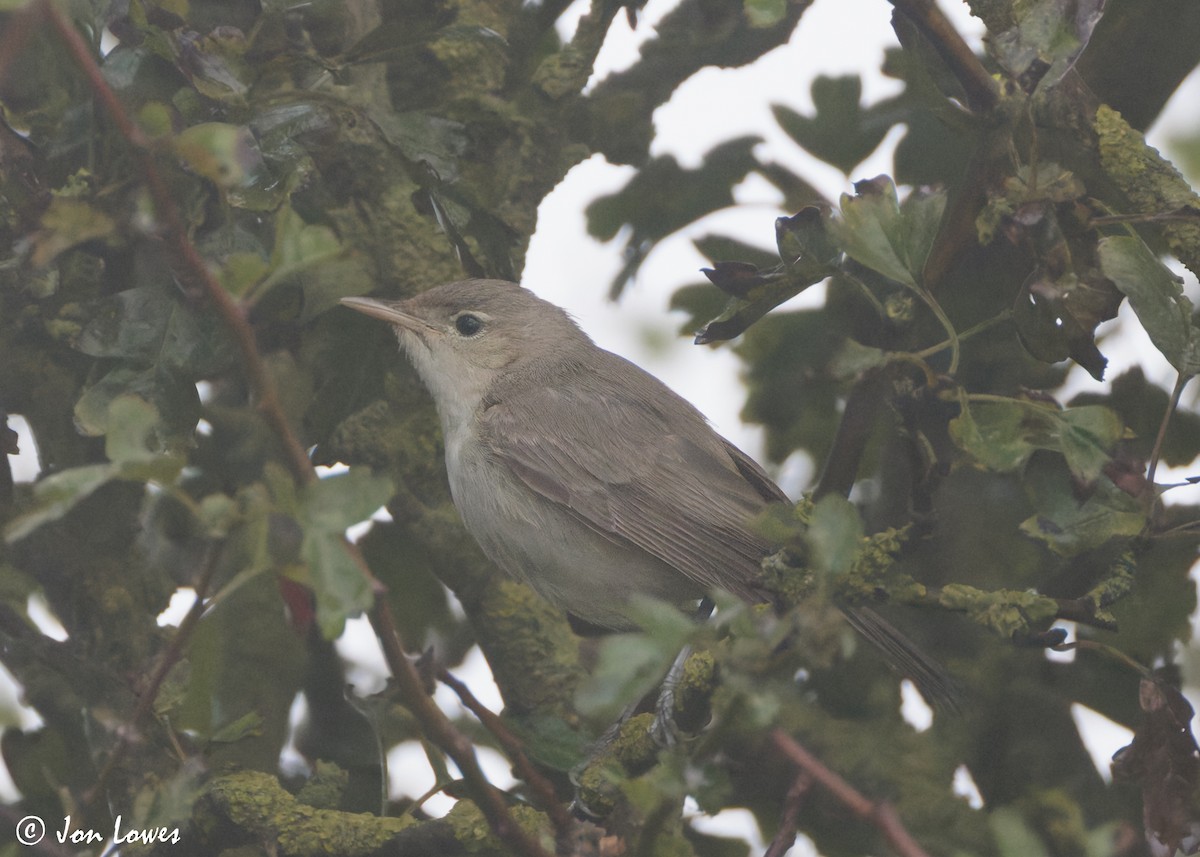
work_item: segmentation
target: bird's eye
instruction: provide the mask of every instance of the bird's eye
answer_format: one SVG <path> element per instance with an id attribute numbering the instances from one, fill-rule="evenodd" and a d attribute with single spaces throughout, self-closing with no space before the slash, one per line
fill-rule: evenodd
<path id="1" fill-rule="evenodd" d="M 477 316 L 470 314 L 464 314 L 457 317 L 454 322 L 456 330 L 463 336 L 472 336 L 478 333 L 483 327 L 483 322 Z"/>

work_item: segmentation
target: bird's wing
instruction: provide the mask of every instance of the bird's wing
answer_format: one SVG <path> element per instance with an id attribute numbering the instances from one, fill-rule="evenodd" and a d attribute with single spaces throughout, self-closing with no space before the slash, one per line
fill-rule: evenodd
<path id="1" fill-rule="evenodd" d="M 600 534 L 635 545 L 672 566 L 704 588 L 721 587 L 752 600 L 764 599 L 755 582 L 761 559 L 771 546 L 750 527 L 750 520 L 769 501 L 785 497 L 754 462 L 714 432 L 694 408 L 632 365 L 614 357 L 597 376 L 567 385 L 547 385 L 497 397 L 480 415 L 480 432 L 490 453 L 505 464 L 528 488 L 567 509 Z M 639 393 L 619 392 L 628 386 L 612 383 L 612 374 L 637 373 Z"/>

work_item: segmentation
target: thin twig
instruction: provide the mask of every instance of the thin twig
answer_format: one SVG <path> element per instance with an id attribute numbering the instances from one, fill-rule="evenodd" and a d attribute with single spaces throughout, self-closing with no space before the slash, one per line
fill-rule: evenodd
<path id="1" fill-rule="evenodd" d="M 1184 388 L 1192 376 L 1179 373 L 1168 406 L 1163 415 L 1152 451 L 1147 473 L 1147 481 L 1153 486 L 1167 431 L 1171 417 L 1177 409 Z"/>
<path id="2" fill-rule="evenodd" d="M 385 592 L 381 588 L 376 591 L 375 603 L 371 614 L 372 624 L 379 638 L 387 662 L 407 707 L 422 725 L 424 734 L 451 757 L 474 794 L 475 801 L 487 819 L 490 827 L 502 841 L 519 854 L 529 857 L 550 857 L 541 845 L 516 824 L 508 810 L 503 793 L 487 780 L 481 769 L 472 744 L 444 715 L 427 692 L 416 668 L 403 650 Z"/>
<path id="3" fill-rule="evenodd" d="M 783 857 L 795 842 L 798 829 L 798 816 L 812 787 L 814 781 L 811 775 L 805 771 L 799 771 L 785 798 L 781 814 L 780 825 L 763 857 Z"/>
<path id="4" fill-rule="evenodd" d="M 560 843 L 567 842 L 574 833 L 575 821 L 558 798 L 552 783 L 533 766 L 525 752 L 523 742 L 510 731 L 500 718 L 477 699 L 466 684 L 445 669 L 439 669 L 437 678 L 456 693 L 463 704 L 498 741 L 524 781 L 538 798 L 541 808 L 546 812 L 555 828 L 557 838 Z"/>
<path id="5" fill-rule="evenodd" d="M 930 857 L 916 841 L 907 830 L 891 805 L 887 801 L 873 802 L 862 794 L 835 772 L 830 769 L 781 729 L 777 728 L 771 732 L 771 741 L 779 750 L 838 800 L 857 817 L 874 825 L 901 857 Z"/>

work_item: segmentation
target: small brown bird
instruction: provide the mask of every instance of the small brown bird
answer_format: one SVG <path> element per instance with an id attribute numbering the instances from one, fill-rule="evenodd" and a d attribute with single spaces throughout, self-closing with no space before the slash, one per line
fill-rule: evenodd
<path id="1" fill-rule="evenodd" d="M 400 344 L 434 398 L 444 433 L 447 471 L 453 499 L 467 528 L 495 563 L 552 602 L 589 623 L 619 630 L 635 627 L 627 612 L 634 593 L 691 606 L 718 586 L 753 603 L 768 599 L 759 582 L 761 560 L 774 549 L 750 524 L 769 503 L 786 501 L 786 496 L 751 458 L 715 432 L 692 405 L 636 365 L 595 345 L 564 310 L 509 282 L 476 279 L 439 286 L 406 301 L 391 302 L 362 297 L 343 298 L 344 305 L 394 325 Z M 921 672 L 938 668 L 872 611 L 849 610 L 847 619 L 922 686 L 930 682 Z"/>

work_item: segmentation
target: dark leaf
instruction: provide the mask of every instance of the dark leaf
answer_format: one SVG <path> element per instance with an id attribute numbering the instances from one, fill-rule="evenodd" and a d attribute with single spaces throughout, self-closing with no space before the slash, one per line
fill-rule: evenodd
<path id="1" fill-rule="evenodd" d="M 1200 752 L 1191 729 L 1193 709 L 1178 689 L 1157 678 L 1143 678 L 1139 688 L 1139 702 L 1143 717 L 1131 744 L 1114 753 L 1112 768 L 1114 779 L 1141 785 L 1143 798 L 1143 820 L 1147 837 L 1155 839 L 1165 847 L 1165 854 L 1174 854 L 1178 848 L 1190 855 L 1200 850 L 1200 814 L 1196 809 L 1197 784 L 1200 779 Z"/>
<path id="2" fill-rule="evenodd" d="M 628 279 L 634 275 L 649 252 L 659 240 L 704 215 L 733 204 L 732 188 L 758 165 L 752 149 L 761 141 L 758 137 L 741 137 L 721 144 L 708 152 L 701 166 L 695 169 L 685 169 L 671 156 L 661 156 L 650 161 L 617 193 L 598 198 L 589 205 L 587 211 L 589 233 L 602 240 L 611 240 L 624 225 L 632 228 L 626 243 L 626 264 L 613 283 L 613 292 L 618 293 Z"/>
<path id="3" fill-rule="evenodd" d="M 833 78 L 821 75 L 814 79 L 811 90 L 816 116 L 804 116 L 783 105 L 773 105 L 772 109 L 776 120 L 788 135 L 811 154 L 836 167 L 847 175 L 876 149 L 889 129 L 899 118 L 896 111 L 878 107 L 863 109 L 859 103 L 862 89 L 860 77 L 855 75 Z"/>
<path id="4" fill-rule="evenodd" d="M 172 371 L 192 380 L 212 376 L 231 365 L 235 351 L 226 329 L 215 314 L 186 306 L 180 296 L 173 296 L 163 287 L 143 286 L 118 293 L 100 302 L 92 319 L 83 330 L 75 344 L 80 351 L 94 357 L 121 358 L 137 365 L 158 367 Z"/>
<path id="5" fill-rule="evenodd" d="M 992 36 L 987 43 L 990 51 L 1027 93 L 1041 85 L 1052 86 L 1060 81 L 1086 46 L 1103 11 L 1104 0 L 1037 0 L 1019 7 L 1017 24 L 1010 29 Z"/>
<path id="6" fill-rule="evenodd" d="M 1200 372 L 1200 332 L 1192 321 L 1193 304 L 1183 293 L 1181 280 L 1162 264 L 1139 238 L 1128 236 L 1115 236 L 1101 240 L 1099 248 L 1100 265 L 1103 271 L 1129 299 L 1131 305 L 1155 346 L 1181 374 L 1189 376 Z"/>

